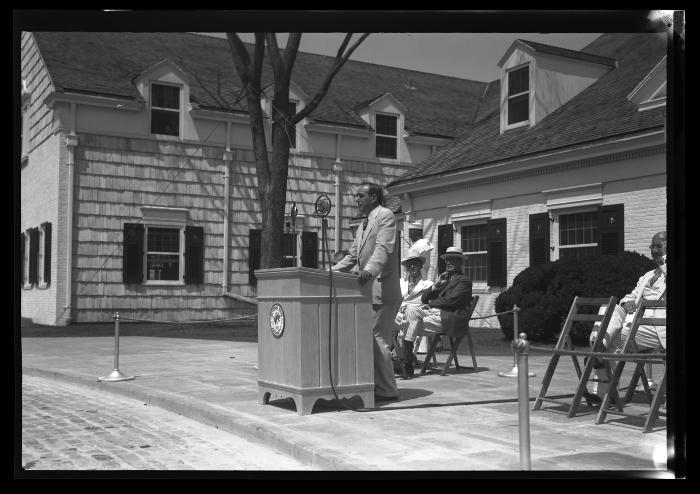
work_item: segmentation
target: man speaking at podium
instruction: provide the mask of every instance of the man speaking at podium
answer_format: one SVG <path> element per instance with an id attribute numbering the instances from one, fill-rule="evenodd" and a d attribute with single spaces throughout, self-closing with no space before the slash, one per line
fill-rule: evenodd
<path id="1" fill-rule="evenodd" d="M 354 195 L 361 215 L 365 217 L 363 223 L 358 227 L 353 244 L 348 254 L 330 269 L 336 271 L 355 272 L 359 275 L 358 282 L 363 285 L 373 279 L 372 292 L 374 350 L 374 364 L 375 398 L 377 402 L 398 399 L 398 393 L 390 349 L 390 344 L 394 327 L 394 319 L 402 301 L 400 285 L 400 271 L 397 253 L 395 249 L 396 229 L 394 214 L 383 206 L 383 192 L 381 187 L 372 183 L 364 182 Z"/>

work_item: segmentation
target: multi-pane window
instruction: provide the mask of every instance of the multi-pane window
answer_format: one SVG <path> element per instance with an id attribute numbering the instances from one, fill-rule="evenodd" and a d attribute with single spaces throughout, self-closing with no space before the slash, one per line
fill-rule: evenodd
<path id="1" fill-rule="evenodd" d="M 165 135 L 178 136 L 180 125 L 180 87 L 155 83 L 151 85 L 151 133 Z"/>
<path id="2" fill-rule="evenodd" d="M 288 130 L 289 148 L 293 149 L 297 147 L 296 131 L 296 127 L 292 127 Z M 296 114 L 297 110 L 297 103 L 290 100 L 289 105 L 289 109 L 290 115 Z"/>
<path id="3" fill-rule="evenodd" d="M 397 157 L 398 131 L 398 117 L 388 115 L 376 114 L 376 123 L 375 127 L 376 133 L 376 157 L 396 159 Z"/>
<path id="4" fill-rule="evenodd" d="M 569 257 L 581 258 L 590 255 L 596 255 L 598 248 L 598 234 L 597 211 L 562 215 L 559 216 L 559 242 L 560 258 Z"/>
<path id="5" fill-rule="evenodd" d="M 529 119 L 529 66 L 525 67 L 508 72 L 508 94 L 507 111 L 508 115 L 507 120 L 509 126 Z"/>
<path id="6" fill-rule="evenodd" d="M 462 250 L 468 258 L 464 264 L 465 273 L 473 282 L 486 282 L 488 277 L 487 227 L 486 224 L 462 226 L 461 230 L 461 242 Z"/>
<path id="7" fill-rule="evenodd" d="M 180 260 L 181 252 L 180 248 L 181 242 L 181 230 L 177 228 L 150 227 L 147 227 L 145 264 L 146 279 L 150 281 L 178 281 L 181 279 Z"/>

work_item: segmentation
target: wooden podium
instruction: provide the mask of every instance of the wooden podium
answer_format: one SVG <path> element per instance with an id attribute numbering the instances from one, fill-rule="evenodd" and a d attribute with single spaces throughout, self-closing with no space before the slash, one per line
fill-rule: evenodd
<path id="1" fill-rule="evenodd" d="M 332 369 L 332 380 L 338 398 L 361 396 L 365 407 L 374 407 L 374 368 L 371 296 L 371 282 L 361 287 L 357 282 L 357 275 L 333 272 L 332 282 L 334 298 L 331 329 L 329 334 L 329 272 L 324 270 L 298 267 L 255 270 L 258 283 L 258 386 L 260 404 L 267 404 L 272 396 L 280 398 L 293 398 L 298 414 L 310 414 L 317 399 L 335 399 L 329 374 Z"/>

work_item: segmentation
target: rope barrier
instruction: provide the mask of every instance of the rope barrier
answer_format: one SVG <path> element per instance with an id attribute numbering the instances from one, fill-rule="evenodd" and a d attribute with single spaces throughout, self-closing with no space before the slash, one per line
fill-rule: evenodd
<path id="1" fill-rule="evenodd" d="M 120 319 L 135 322 L 148 322 L 168 324 L 181 324 L 202 323 L 206 323 L 219 322 L 240 320 L 247 319 L 252 319 L 257 318 L 257 314 L 251 314 L 253 315 L 242 316 L 230 318 L 199 320 L 170 321 L 164 320 L 143 319 L 124 317 Z"/>

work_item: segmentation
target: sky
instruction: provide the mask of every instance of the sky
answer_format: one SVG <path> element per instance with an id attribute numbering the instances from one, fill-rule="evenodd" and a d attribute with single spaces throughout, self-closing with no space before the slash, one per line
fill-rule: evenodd
<path id="1" fill-rule="evenodd" d="M 372 33 L 354 52 L 350 59 L 485 82 L 500 78 L 498 62 L 515 39 L 522 39 L 575 50 L 579 50 L 601 35 L 601 33 L 552 33 L 548 34 L 536 33 Z M 300 51 L 334 56 L 344 36 L 342 33 L 303 33 Z M 242 33 L 240 38 L 249 43 L 254 40 L 252 34 Z M 286 35 L 278 34 L 279 43 L 282 47 L 286 42 Z"/>

